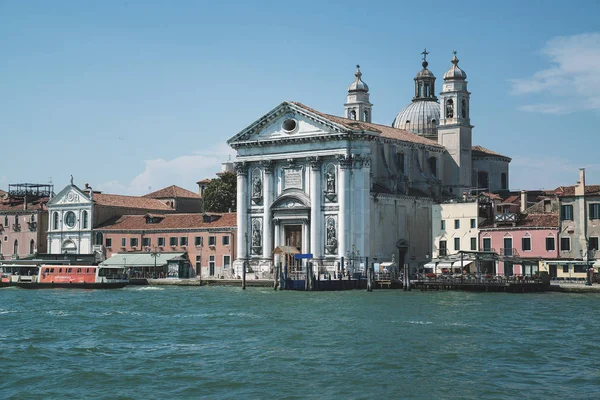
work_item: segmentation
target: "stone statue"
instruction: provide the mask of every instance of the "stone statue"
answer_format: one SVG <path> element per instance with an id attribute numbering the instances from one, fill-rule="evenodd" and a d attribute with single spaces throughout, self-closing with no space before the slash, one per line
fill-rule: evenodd
<path id="1" fill-rule="evenodd" d="M 327 223 L 327 246 L 331 246 L 333 247 L 337 245 L 336 233 L 335 226 L 335 222 L 333 219 L 329 219 Z"/>
<path id="2" fill-rule="evenodd" d="M 334 193 L 335 191 L 335 173 L 330 171 L 326 173 L 326 191 L 329 193 Z"/>
<path id="3" fill-rule="evenodd" d="M 453 118 L 453 104 L 452 100 L 448 100 L 446 103 L 446 118 Z"/>
<path id="4" fill-rule="evenodd" d="M 258 198 L 262 197 L 262 184 L 260 176 L 256 175 L 255 175 L 252 182 L 252 197 L 254 198 Z"/>
<path id="5" fill-rule="evenodd" d="M 253 227 L 252 236 L 252 246 L 255 247 L 260 247 L 261 245 L 261 235 L 259 227 L 256 223 Z"/>

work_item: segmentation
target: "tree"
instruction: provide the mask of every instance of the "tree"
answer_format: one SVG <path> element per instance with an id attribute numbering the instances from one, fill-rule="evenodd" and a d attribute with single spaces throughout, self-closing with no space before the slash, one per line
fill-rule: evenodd
<path id="1" fill-rule="evenodd" d="M 228 212 L 230 209 L 235 212 L 236 208 L 237 182 L 236 174 L 232 173 L 221 173 L 219 177 L 210 181 L 206 187 L 203 197 L 204 197 L 204 210 L 210 212 Z"/>

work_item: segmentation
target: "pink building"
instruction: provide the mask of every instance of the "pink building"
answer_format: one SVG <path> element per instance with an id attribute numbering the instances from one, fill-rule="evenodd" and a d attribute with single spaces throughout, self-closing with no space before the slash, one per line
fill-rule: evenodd
<path id="1" fill-rule="evenodd" d="M 530 213 L 526 214 L 516 213 L 500 219 L 512 221 L 507 224 L 497 222 L 486 226 L 481 226 L 479 235 L 480 247 L 483 251 L 491 251 L 499 254 L 495 273 L 499 275 L 534 275 L 538 270 L 540 260 L 551 259 L 556 259 L 559 253 L 558 238 L 559 224 L 558 213 Z"/>
<path id="2" fill-rule="evenodd" d="M 10 184 L 8 192 L 0 191 L 0 260 L 22 259 L 46 252 L 47 222 L 47 210 L 46 205 L 48 198 L 52 193 L 52 185 L 24 184 Z"/>
<path id="3" fill-rule="evenodd" d="M 233 278 L 232 263 L 236 256 L 235 250 L 236 236 L 236 213 L 186 213 L 171 214 L 149 213 L 145 215 L 125 215 L 107 222 L 93 230 L 102 234 L 107 258 L 117 253 L 122 254 L 146 252 L 161 253 L 157 260 L 162 262 L 168 258 L 169 253 L 185 253 L 196 274 L 205 277 L 218 277 Z"/>

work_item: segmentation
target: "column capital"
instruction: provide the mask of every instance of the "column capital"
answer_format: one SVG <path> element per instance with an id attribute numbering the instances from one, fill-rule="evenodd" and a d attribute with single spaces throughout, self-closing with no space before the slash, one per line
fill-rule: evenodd
<path id="1" fill-rule="evenodd" d="M 248 171 L 248 164 L 245 162 L 236 162 L 235 165 L 235 169 L 238 176 L 241 175 L 246 175 Z"/>
<path id="2" fill-rule="evenodd" d="M 274 162 L 271 160 L 263 160 L 261 163 L 262 166 L 264 171 L 266 174 L 270 174 L 273 173 L 274 169 Z"/>
<path id="3" fill-rule="evenodd" d="M 319 156 L 315 156 L 313 157 L 309 157 L 308 160 L 313 171 L 320 171 L 323 162 L 322 158 L 318 157 Z"/>
<path id="4" fill-rule="evenodd" d="M 338 155 L 337 158 L 339 164 L 342 170 L 343 169 L 351 169 L 353 164 L 352 157 L 348 157 L 345 155 Z"/>

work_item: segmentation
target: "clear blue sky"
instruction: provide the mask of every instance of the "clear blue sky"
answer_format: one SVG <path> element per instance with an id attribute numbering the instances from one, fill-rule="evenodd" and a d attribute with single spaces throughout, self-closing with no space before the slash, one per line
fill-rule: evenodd
<path id="1" fill-rule="evenodd" d="M 174 183 L 195 191 L 195 181 L 212 176 L 232 152 L 224 142 L 282 101 L 295 100 L 327 113 L 342 115 L 347 87 L 353 81 L 354 65 L 360 63 L 364 80 L 370 87 L 374 123 L 391 124 L 397 112 L 411 102 L 414 76 L 419 71 L 423 47 L 430 51 L 429 66 L 440 82 L 455 49 L 468 76 L 475 143 L 511 157 L 511 189 L 552 188 L 576 183 L 579 167 L 586 167 L 588 183 L 600 183 L 599 139 L 600 103 L 600 1 L 506 1 L 502 2 L 311 1 L 296 2 L 272 1 L 40 1 L 0 0 L 0 188 L 16 182 L 53 182 L 60 191 L 73 173 L 76 183 L 115 193 L 142 194 Z"/>

